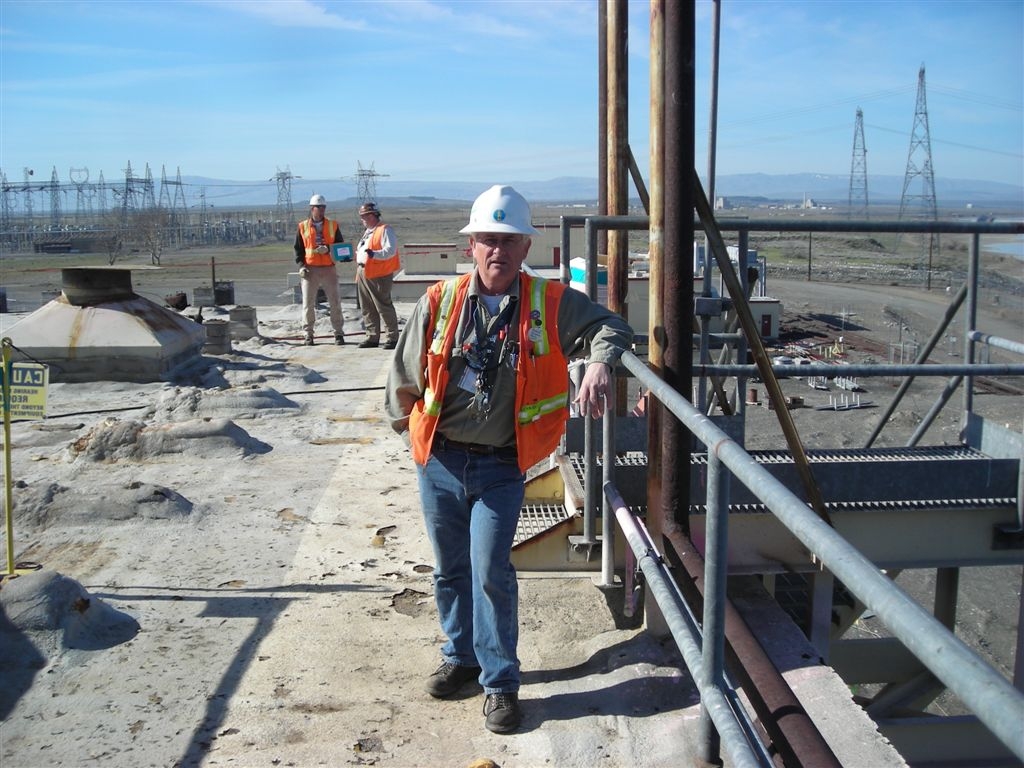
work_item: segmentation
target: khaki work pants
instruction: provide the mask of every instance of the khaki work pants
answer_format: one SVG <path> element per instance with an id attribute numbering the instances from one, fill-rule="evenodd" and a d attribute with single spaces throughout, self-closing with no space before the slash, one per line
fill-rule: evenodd
<path id="1" fill-rule="evenodd" d="M 381 330 L 381 320 L 383 323 L 387 342 L 396 342 L 399 335 L 397 314 L 391 297 L 394 274 L 371 279 L 365 277 L 364 270 L 361 265 L 357 270 L 356 283 L 366 337 L 369 341 L 379 341 Z"/>
<path id="2" fill-rule="evenodd" d="M 333 264 L 329 266 L 309 266 L 309 276 L 300 280 L 302 293 L 304 329 L 307 336 L 313 335 L 316 318 L 316 298 L 318 289 L 323 289 L 328 305 L 331 324 L 336 336 L 343 335 L 343 317 L 341 309 L 337 270 Z"/>

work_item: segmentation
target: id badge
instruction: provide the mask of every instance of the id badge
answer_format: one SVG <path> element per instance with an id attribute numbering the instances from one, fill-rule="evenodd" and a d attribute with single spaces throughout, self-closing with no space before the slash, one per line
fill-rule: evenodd
<path id="1" fill-rule="evenodd" d="M 477 390 L 476 385 L 476 372 L 471 367 L 467 366 L 458 384 L 459 388 L 472 394 L 475 394 Z"/>

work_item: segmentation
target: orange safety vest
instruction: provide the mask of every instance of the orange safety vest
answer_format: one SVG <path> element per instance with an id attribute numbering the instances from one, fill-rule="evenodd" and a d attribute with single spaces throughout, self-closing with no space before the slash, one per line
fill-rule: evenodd
<path id="1" fill-rule="evenodd" d="M 553 452 L 561 439 L 568 416 L 568 376 L 566 362 L 558 337 L 557 320 L 560 301 L 567 286 L 520 273 L 520 315 L 518 335 L 520 353 L 517 364 L 515 410 L 516 416 L 515 431 L 519 467 L 523 472 Z M 449 363 L 459 320 L 472 277 L 472 273 L 434 284 L 427 291 L 430 308 L 430 320 L 426 337 L 430 341 L 425 357 L 426 388 L 423 397 L 416 402 L 410 415 L 409 427 L 413 459 L 424 466 L 429 458 L 449 377 Z M 523 307 L 523 297 L 528 297 L 529 307 Z"/>
<path id="2" fill-rule="evenodd" d="M 316 243 L 316 232 L 311 219 L 306 219 L 298 223 L 298 229 L 305 247 L 304 259 L 307 266 L 320 267 L 334 265 L 332 253 L 321 254 L 315 253 Z M 329 246 L 336 242 L 342 242 L 343 238 L 340 236 L 340 232 L 337 222 L 324 217 L 322 228 L 324 243 Z"/>
<path id="3" fill-rule="evenodd" d="M 383 277 L 397 272 L 400 268 L 399 252 L 396 245 L 395 253 L 387 259 L 379 259 L 371 258 L 367 260 L 364 266 L 364 276 L 368 279 Z M 368 245 L 368 249 L 374 251 L 382 250 L 384 233 L 386 225 L 381 223 L 375 227 Z"/>

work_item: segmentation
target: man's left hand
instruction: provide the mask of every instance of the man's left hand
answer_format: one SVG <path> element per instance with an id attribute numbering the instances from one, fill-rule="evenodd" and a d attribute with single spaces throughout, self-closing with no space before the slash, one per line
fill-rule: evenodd
<path id="1" fill-rule="evenodd" d="M 602 416 L 606 407 L 607 399 L 613 397 L 611 369 L 607 363 L 592 363 L 587 366 L 574 403 L 579 407 L 581 414 L 585 416 L 589 415 L 596 419 Z"/>

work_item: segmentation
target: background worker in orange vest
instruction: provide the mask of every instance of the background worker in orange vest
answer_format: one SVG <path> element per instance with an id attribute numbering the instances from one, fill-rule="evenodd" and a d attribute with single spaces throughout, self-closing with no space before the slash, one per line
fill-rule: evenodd
<path id="1" fill-rule="evenodd" d="M 337 345 L 345 344 L 337 271 L 330 246 L 344 241 L 338 222 L 325 218 L 326 200 L 323 195 L 315 194 L 310 199 L 310 217 L 298 224 L 294 247 L 296 263 L 300 265 L 299 272 L 302 295 L 305 345 L 314 345 L 314 329 L 316 318 L 316 298 L 319 288 L 323 290 L 328 303 L 330 319 Z"/>
<path id="2" fill-rule="evenodd" d="M 386 336 L 383 349 L 394 349 L 399 335 L 398 321 L 391 295 L 394 276 L 400 269 L 400 257 L 394 232 L 391 226 L 382 222 L 380 212 L 375 203 L 366 201 L 359 209 L 359 216 L 366 229 L 356 248 L 357 268 L 356 282 L 366 337 L 358 346 L 362 348 L 378 347 L 382 320 L 385 327 Z"/>
<path id="3" fill-rule="evenodd" d="M 509 558 L 524 496 L 525 470 L 556 450 L 568 415 L 568 357 L 588 353 L 585 372 L 575 400 L 584 415 L 602 416 L 606 396 L 612 395 L 612 368 L 632 340 L 632 331 L 620 316 L 561 283 L 530 276 L 521 271 L 535 233 L 527 201 L 510 186 L 493 186 L 475 200 L 465 229 L 474 261 L 474 272 L 433 285 L 416 305 L 400 337 L 386 386 L 385 407 L 393 428 L 409 441 L 415 462 L 424 517 L 435 558 L 434 591 L 441 627 L 448 639 L 441 648 L 442 663 L 427 680 L 426 691 L 437 699 L 451 696 L 475 679 L 483 687 L 485 726 L 496 733 L 511 733 L 521 724 L 517 578 Z"/>

